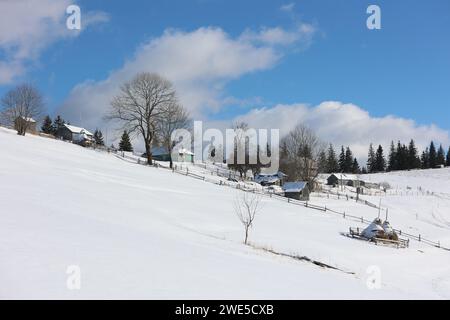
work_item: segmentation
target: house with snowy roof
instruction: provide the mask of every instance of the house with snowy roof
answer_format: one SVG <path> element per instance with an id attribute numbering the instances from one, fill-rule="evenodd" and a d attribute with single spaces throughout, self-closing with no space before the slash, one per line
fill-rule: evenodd
<path id="1" fill-rule="evenodd" d="M 288 182 L 284 183 L 282 187 L 284 194 L 285 197 L 303 201 L 309 201 L 309 192 L 308 183 L 304 181 L 297 181 L 295 182 Z"/>
<path id="2" fill-rule="evenodd" d="M 175 151 L 175 155 L 176 156 L 172 157 L 172 161 L 177 162 L 194 162 L 194 153 L 189 150 L 185 148 L 180 148 L 176 150 Z M 163 146 L 158 146 L 151 149 L 152 153 L 152 157 L 154 160 L 161 161 L 170 161 L 170 154 L 167 148 Z M 146 157 L 145 153 L 141 156 Z"/>
<path id="3" fill-rule="evenodd" d="M 65 140 L 78 144 L 85 146 L 92 144 L 94 140 L 93 134 L 91 132 L 84 128 L 66 124 L 65 124 L 59 128 L 56 133 L 56 137 Z"/>
<path id="4" fill-rule="evenodd" d="M 364 186 L 365 182 L 362 180 L 356 175 L 352 174 L 336 173 L 332 173 L 327 179 L 327 185 L 338 186 L 342 185 L 355 187 Z"/>
<path id="5" fill-rule="evenodd" d="M 26 132 L 29 133 L 33 133 L 33 134 L 37 133 L 36 123 L 38 123 L 34 119 L 30 117 L 26 117 L 20 116 L 21 117 L 17 117 L 14 121 L 14 126 L 15 130 L 20 131 L 19 129 L 22 128 L 26 128 Z"/>
<path id="6" fill-rule="evenodd" d="M 255 176 L 254 179 L 255 182 L 260 184 L 263 186 L 279 185 L 280 186 L 283 184 L 284 180 L 287 176 L 287 175 L 280 171 L 279 171 L 275 173 L 261 173 Z"/>

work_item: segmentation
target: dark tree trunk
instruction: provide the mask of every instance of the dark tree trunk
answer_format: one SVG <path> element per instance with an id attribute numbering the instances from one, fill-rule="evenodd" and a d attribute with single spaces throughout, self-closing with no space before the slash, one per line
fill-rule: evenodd
<path id="1" fill-rule="evenodd" d="M 146 151 L 147 163 L 148 165 L 152 165 L 152 157 L 151 148 L 151 144 L 146 141 L 145 145 Z"/>

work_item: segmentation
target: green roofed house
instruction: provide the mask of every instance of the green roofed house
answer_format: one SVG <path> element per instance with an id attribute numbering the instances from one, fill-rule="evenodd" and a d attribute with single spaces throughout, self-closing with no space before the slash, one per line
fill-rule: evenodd
<path id="1" fill-rule="evenodd" d="M 177 162 L 189 162 L 193 163 L 194 161 L 194 153 L 186 149 L 182 148 L 177 151 L 176 153 L 176 157 L 173 157 L 172 161 Z M 156 147 L 152 148 L 152 158 L 157 161 L 170 161 L 170 156 L 167 148 L 163 147 Z"/>

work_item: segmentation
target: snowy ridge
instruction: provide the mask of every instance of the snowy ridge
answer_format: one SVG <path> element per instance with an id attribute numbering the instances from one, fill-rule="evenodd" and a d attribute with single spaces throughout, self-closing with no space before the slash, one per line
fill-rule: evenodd
<path id="1" fill-rule="evenodd" d="M 409 249 L 397 249 L 373 245 L 341 236 L 350 227 L 366 225 L 334 215 L 323 214 L 311 209 L 264 197 L 262 209 L 250 234 L 250 241 L 255 247 L 266 248 L 281 254 L 303 257 L 355 274 L 350 274 L 242 245 L 243 230 L 233 210 L 233 202 L 238 190 L 172 173 L 166 170 L 129 163 L 109 154 L 50 139 L 34 136 L 19 137 L 13 131 L 0 128 L 0 202 L 0 250 L 5 258 L 0 261 L 0 298 L 211 298 L 309 298 L 450 298 L 450 253 L 419 242 L 412 242 Z M 382 205 L 389 209 L 389 221 L 393 227 L 421 233 L 426 237 L 450 244 L 450 199 L 434 195 L 418 196 L 382 196 Z M 371 220 L 378 215 L 378 210 L 353 201 L 313 196 L 312 203 Z M 68 290 L 66 269 L 70 265 L 79 265 L 82 273 L 81 290 Z M 370 266 L 377 266 L 381 272 L 381 288 L 370 290 L 366 284 Z M 387 174 L 382 177 L 393 185 L 398 177 Z M 408 180 L 419 185 L 425 178 L 419 176 Z M 370 202 L 379 203 L 380 196 L 366 196 Z"/>

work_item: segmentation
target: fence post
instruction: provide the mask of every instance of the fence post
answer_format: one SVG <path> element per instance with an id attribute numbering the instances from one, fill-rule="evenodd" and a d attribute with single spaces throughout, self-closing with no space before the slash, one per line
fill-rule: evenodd
<path id="1" fill-rule="evenodd" d="M 418 239 L 419 243 L 421 240 L 421 236 L 420 233 L 418 238 L 419 240 Z"/>
<path id="2" fill-rule="evenodd" d="M 288 198 L 288 203 L 290 203 L 290 198 Z"/>
<path id="3" fill-rule="evenodd" d="M 346 214 L 344 210 L 343 215 L 344 220 L 346 218 Z"/>
<path id="4" fill-rule="evenodd" d="M 361 218 L 361 222 L 364 223 L 364 220 L 362 216 Z"/>

